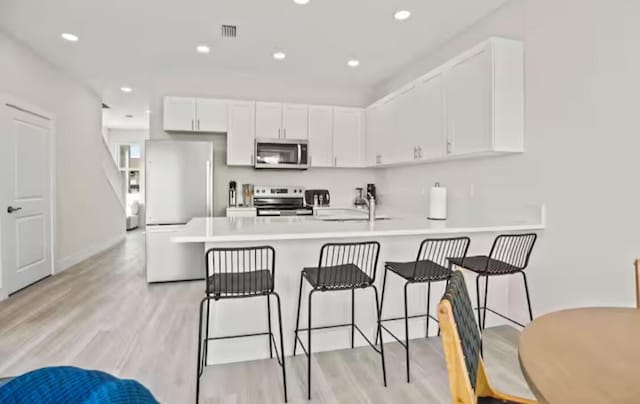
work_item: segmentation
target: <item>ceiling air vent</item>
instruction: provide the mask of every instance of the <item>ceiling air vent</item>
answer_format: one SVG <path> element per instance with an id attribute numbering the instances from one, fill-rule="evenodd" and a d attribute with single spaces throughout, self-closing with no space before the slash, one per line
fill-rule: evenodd
<path id="1" fill-rule="evenodd" d="M 236 38 L 237 34 L 237 26 L 233 25 L 222 25 L 221 28 L 221 34 L 223 38 Z"/>

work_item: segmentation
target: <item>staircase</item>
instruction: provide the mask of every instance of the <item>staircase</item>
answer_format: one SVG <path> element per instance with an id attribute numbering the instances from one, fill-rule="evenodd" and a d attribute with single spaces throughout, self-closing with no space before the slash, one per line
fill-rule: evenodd
<path id="1" fill-rule="evenodd" d="M 102 169 L 107 181 L 110 185 L 110 187 L 119 201 L 122 208 L 126 213 L 126 182 L 124 177 L 124 173 L 120 171 L 112 155 L 108 145 L 103 137 L 101 136 L 102 149 L 101 156 Z"/>

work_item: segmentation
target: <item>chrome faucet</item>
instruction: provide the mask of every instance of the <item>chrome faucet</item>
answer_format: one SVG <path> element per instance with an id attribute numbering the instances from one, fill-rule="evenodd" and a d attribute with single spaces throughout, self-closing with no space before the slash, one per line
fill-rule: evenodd
<path id="1" fill-rule="evenodd" d="M 368 216 L 369 222 L 375 222 L 376 214 L 376 201 L 374 196 L 370 193 L 368 193 L 368 200 L 366 206 L 367 204 L 368 210 Z"/>

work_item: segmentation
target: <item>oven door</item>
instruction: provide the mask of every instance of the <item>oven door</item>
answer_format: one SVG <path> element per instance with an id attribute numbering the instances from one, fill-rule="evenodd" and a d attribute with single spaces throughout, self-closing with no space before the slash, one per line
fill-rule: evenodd
<path id="1" fill-rule="evenodd" d="M 308 144 L 306 140 L 272 139 L 256 139 L 255 162 L 255 168 L 269 168 L 292 169 L 308 169 Z"/>

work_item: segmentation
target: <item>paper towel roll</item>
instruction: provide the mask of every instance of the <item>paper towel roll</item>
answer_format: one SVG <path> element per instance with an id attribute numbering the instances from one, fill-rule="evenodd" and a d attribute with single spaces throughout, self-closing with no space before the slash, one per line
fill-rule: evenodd
<path id="1" fill-rule="evenodd" d="M 434 220 L 447 220 L 447 191 L 445 187 L 441 187 L 437 182 L 436 185 L 430 189 L 430 194 L 429 219 Z"/>

